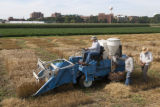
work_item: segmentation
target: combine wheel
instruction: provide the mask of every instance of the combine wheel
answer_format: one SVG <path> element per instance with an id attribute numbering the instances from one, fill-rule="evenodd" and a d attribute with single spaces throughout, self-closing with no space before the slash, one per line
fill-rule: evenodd
<path id="1" fill-rule="evenodd" d="M 81 76 L 81 78 L 79 80 L 79 85 L 83 88 L 87 88 L 91 87 L 93 82 L 91 81 L 85 81 L 85 76 Z"/>

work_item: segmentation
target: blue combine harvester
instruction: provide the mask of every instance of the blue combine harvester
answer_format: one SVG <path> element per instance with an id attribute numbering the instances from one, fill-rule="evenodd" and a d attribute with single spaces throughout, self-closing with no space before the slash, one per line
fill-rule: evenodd
<path id="1" fill-rule="evenodd" d="M 69 58 L 69 60 L 64 59 L 60 59 L 46 62 L 44 62 L 39 59 L 37 64 L 38 66 L 38 68 L 33 74 L 38 81 L 44 80 L 45 82 L 46 80 L 45 84 L 32 96 L 37 96 L 48 91 L 67 83 L 79 84 L 82 87 L 87 88 L 92 86 L 93 81 L 94 81 L 98 78 L 102 78 L 109 75 L 110 72 L 124 72 L 125 70 L 125 64 L 124 60 L 120 60 L 126 57 L 124 56 L 126 55 L 122 55 L 120 40 L 119 39 L 111 38 L 111 39 L 99 41 L 102 47 L 103 46 L 105 51 L 101 50 L 101 54 L 97 57 L 92 57 L 90 60 L 89 65 L 85 66 L 79 64 L 79 61 L 83 59 L 83 57 L 81 56 L 73 56 Z M 115 59 L 117 60 L 113 60 L 116 58 L 108 58 L 116 55 L 119 57 Z M 116 63 L 116 68 L 115 66 L 114 70 L 112 66 L 115 65 Z M 37 71 L 41 71 L 37 74 L 35 72 Z M 107 45 L 105 44 L 107 41 Z"/>

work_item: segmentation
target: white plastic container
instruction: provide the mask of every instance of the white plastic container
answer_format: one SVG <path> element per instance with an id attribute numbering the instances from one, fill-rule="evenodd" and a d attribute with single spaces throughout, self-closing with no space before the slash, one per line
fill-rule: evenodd
<path id="1" fill-rule="evenodd" d="M 109 56 L 115 56 L 117 52 L 118 51 L 121 44 L 121 43 L 120 39 L 116 38 L 109 38 L 108 40 L 107 38 L 107 43 L 109 54 L 108 52 Z"/>
<path id="2" fill-rule="evenodd" d="M 121 42 L 120 39 L 116 38 L 110 38 L 106 40 L 98 40 L 98 41 L 100 44 L 100 46 L 103 46 L 105 51 L 103 53 L 103 59 L 106 59 L 107 57 L 114 56 L 117 54 L 119 55 L 121 50 L 120 49 Z"/>

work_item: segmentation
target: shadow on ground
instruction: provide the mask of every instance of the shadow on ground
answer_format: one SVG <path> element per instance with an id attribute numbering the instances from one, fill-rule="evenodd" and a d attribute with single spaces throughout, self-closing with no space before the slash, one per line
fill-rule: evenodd
<path id="1" fill-rule="evenodd" d="M 159 83 L 160 79 L 156 73 L 152 72 L 148 72 L 148 80 L 149 81 L 145 82 L 142 77 L 142 72 L 138 71 L 135 72 L 133 72 L 131 81 L 132 81 L 131 85 L 132 89 L 132 91 L 139 91 L 143 90 L 144 91 L 159 87 L 160 87 L 160 81 Z"/>

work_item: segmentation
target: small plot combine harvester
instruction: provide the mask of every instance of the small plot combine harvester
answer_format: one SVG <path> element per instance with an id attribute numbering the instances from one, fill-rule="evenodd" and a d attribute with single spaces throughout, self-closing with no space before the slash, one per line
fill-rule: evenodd
<path id="1" fill-rule="evenodd" d="M 71 83 L 75 84 L 79 84 L 82 87 L 87 88 L 92 86 L 93 81 L 94 81 L 99 78 L 102 78 L 106 76 L 110 75 L 110 73 L 119 73 L 119 72 L 123 73 L 125 70 L 125 63 L 122 59 L 126 57 L 125 55 L 122 55 L 122 46 L 120 40 L 121 39 L 111 38 L 110 39 L 104 40 L 99 40 L 99 42 L 101 46 L 100 54 L 97 56 L 92 56 L 90 60 L 89 65 L 86 66 L 79 64 L 79 61 L 83 59 L 83 55 L 81 56 L 73 56 L 69 57 L 69 60 L 63 59 L 59 59 L 51 61 L 46 62 L 39 59 L 37 64 L 38 66 L 37 70 L 34 71 L 33 74 L 37 81 L 45 81 L 45 83 L 37 92 L 33 94 L 33 96 L 37 96 L 41 94 L 49 91 L 64 84 Z M 38 74 L 35 73 L 38 72 Z"/>

